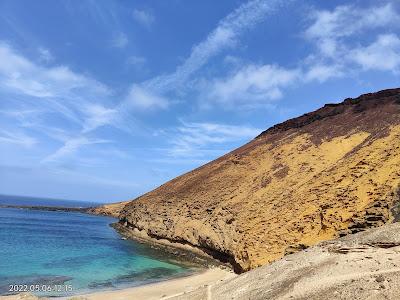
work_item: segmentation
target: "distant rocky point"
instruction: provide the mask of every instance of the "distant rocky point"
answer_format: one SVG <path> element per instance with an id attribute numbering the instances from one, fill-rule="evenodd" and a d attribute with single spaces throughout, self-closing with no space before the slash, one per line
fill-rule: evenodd
<path id="1" fill-rule="evenodd" d="M 88 210 L 88 208 L 78 207 L 70 207 L 54 206 L 50 206 L 30 205 L 0 205 L 0 208 L 8 208 L 23 209 L 34 210 L 49 211 L 53 211 L 72 212 L 79 212 L 86 213 Z"/>
<path id="2" fill-rule="evenodd" d="M 96 207 L 92 207 L 87 210 L 88 213 L 98 215 L 109 216 L 113 217 L 118 218 L 119 215 L 121 211 L 129 201 L 125 201 L 123 202 L 122 202 L 107 204 L 100 206 Z"/>

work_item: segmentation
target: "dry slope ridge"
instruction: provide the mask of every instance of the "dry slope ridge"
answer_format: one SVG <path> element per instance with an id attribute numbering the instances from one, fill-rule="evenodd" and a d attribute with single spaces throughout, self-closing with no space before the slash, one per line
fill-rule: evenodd
<path id="1" fill-rule="evenodd" d="M 324 240 L 378 226 L 398 218 L 400 191 L 400 88 L 361 96 L 355 99 L 347 99 L 339 104 L 329 104 L 316 111 L 272 127 L 247 144 L 220 158 L 172 180 L 127 204 L 120 213 L 121 224 L 137 231 L 145 232 L 150 236 L 188 244 L 198 247 L 221 259 L 230 261 L 238 272 L 245 271 L 276 260 L 289 253 Z"/>

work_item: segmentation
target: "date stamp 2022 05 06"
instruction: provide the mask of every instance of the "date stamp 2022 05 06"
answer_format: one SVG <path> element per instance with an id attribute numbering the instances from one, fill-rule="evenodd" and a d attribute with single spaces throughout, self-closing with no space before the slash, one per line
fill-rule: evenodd
<path id="1" fill-rule="evenodd" d="M 57 285 L 35 284 L 29 284 L 31 285 L 23 284 L 10 284 L 9 287 L 9 292 L 14 293 L 31 292 L 50 293 L 68 293 L 73 291 L 73 286 L 71 285 Z"/>

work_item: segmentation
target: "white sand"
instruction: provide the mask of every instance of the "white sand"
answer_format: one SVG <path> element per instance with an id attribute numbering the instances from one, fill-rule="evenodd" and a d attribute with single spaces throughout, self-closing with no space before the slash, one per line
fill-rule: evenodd
<path id="1" fill-rule="evenodd" d="M 207 269 L 204 273 L 196 274 L 187 277 L 179 278 L 152 284 L 150 284 L 138 287 L 124 289 L 122 290 L 99 292 L 80 296 L 80 299 L 97 300 L 105 300 L 144 299 L 148 300 L 153 299 L 167 299 L 171 297 L 198 289 L 200 287 L 217 283 L 218 281 L 234 277 L 236 275 L 229 271 L 218 268 Z"/>
<path id="2" fill-rule="evenodd" d="M 125 300 L 130 299 L 139 300 L 166 299 L 199 289 L 199 288 L 218 283 L 222 280 L 228 279 L 237 276 L 233 272 L 217 268 L 212 268 L 200 273 L 185 277 L 169 280 L 147 285 L 119 290 L 105 291 L 65 298 L 65 299 L 84 300 Z M 23 294 L 20 295 L 0 297 L 0 299 L 8 300 L 37 299 L 31 295 Z"/>

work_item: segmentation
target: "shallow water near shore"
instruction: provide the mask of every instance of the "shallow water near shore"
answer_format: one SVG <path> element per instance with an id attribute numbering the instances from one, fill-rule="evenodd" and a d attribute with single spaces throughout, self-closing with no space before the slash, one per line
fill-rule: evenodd
<path id="1" fill-rule="evenodd" d="M 187 275 L 193 272 L 193 268 L 185 263 L 174 260 L 167 254 L 130 240 L 124 240 L 108 225 L 116 219 L 105 217 L 94 216 L 80 213 L 25 210 L 27 209 L 2 208 L 0 214 L 0 295 L 9 294 L 9 286 L 13 284 L 39 285 L 60 285 L 72 286 L 73 290 L 70 294 L 140 285 L 174 277 Z M 37 294 L 66 296 L 64 291 L 54 292 Z"/>

